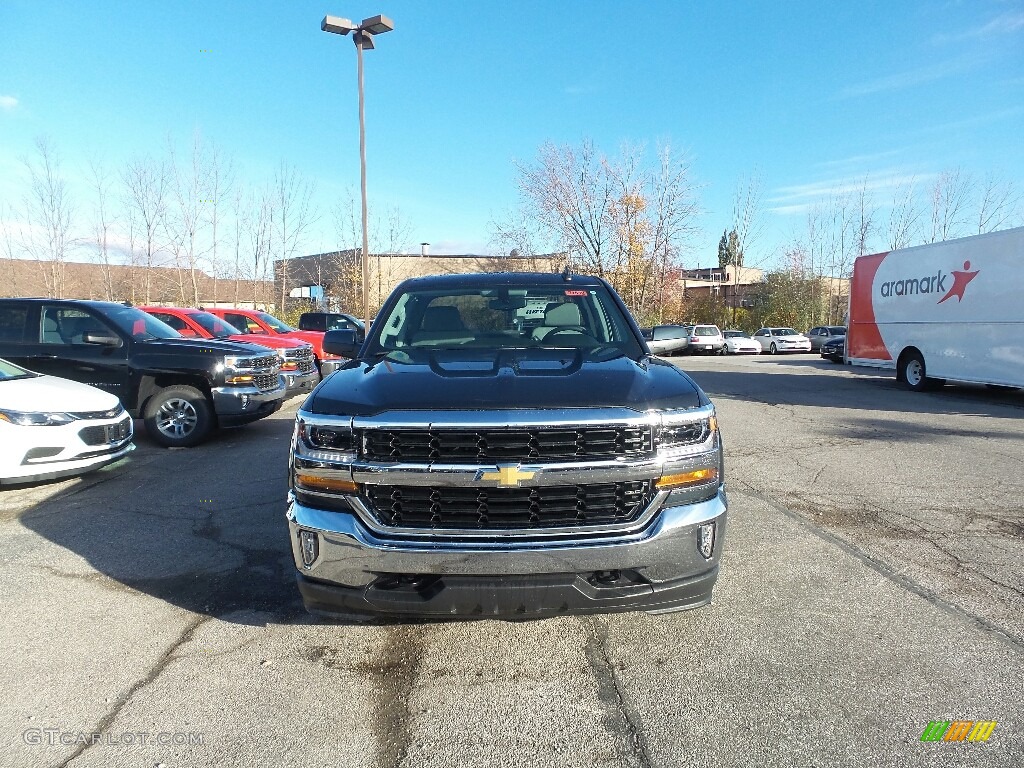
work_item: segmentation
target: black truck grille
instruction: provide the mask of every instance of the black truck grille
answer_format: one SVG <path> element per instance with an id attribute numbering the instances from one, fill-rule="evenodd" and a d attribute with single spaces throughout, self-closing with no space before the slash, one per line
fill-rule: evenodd
<path id="1" fill-rule="evenodd" d="M 364 459 L 374 461 L 443 461 L 457 463 L 477 463 L 482 460 L 497 461 L 559 460 L 574 461 L 582 459 L 641 458 L 653 452 L 652 429 L 645 426 L 613 427 L 543 428 L 474 431 L 470 430 L 402 430 L 366 429 L 359 432 L 361 451 Z"/>
<path id="2" fill-rule="evenodd" d="M 127 418 L 117 423 L 110 425 L 99 425 L 86 427 L 79 431 L 79 436 L 83 443 L 93 446 L 104 445 L 120 442 L 129 436 L 131 425 L 131 420 Z"/>
<path id="3" fill-rule="evenodd" d="M 650 480 L 586 485 L 512 488 L 430 487 L 379 485 L 366 485 L 365 492 L 379 521 L 385 526 L 432 529 L 535 529 L 588 526 L 629 522 L 637 518 L 653 497 L 653 485 Z"/>

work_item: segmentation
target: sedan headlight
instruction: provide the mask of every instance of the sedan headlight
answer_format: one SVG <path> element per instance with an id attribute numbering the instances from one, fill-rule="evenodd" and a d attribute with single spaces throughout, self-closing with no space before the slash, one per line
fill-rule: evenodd
<path id="1" fill-rule="evenodd" d="M 24 412 L 9 410 L 0 410 L 0 420 L 22 426 L 58 426 L 68 424 L 75 420 L 75 416 L 62 412 Z"/>

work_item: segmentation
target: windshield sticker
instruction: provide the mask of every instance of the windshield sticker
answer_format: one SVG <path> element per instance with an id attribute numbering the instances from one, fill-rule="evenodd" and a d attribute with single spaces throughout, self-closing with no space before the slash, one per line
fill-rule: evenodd
<path id="1" fill-rule="evenodd" d="M 567 296 L 587 296 L 589 291 L 584 290 L 565 290 L 564 293 Z"/>

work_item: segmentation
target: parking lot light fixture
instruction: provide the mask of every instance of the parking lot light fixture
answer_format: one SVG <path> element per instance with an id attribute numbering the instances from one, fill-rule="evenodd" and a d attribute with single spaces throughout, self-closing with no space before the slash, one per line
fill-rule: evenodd
<path id="1" fill-rule="evenodd" d="M 331 33 L 345 35 L 351 32 L 357 52 L 358 105 L 359 119 L 362 220 L 362 239 L 361 260 L 363 315 L 366 329 L 370 327 L 368 235 L 367 196 L 366 187 L 364 83 L 362 54 L 364 49 L 369 50 L 374 49 L 374 36 L 394 30 L 394 24 L 389 17 L 379 15 L 365 19 L 358 25 L 347 19 L 327 15 L 322 21 L 321 30 Z"/>

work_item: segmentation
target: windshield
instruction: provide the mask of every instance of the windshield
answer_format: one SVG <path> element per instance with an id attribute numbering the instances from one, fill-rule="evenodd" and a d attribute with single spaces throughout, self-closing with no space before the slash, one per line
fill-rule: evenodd
<path id="1" fill-rule="evenodd" d="M 409 291 L 399 296 L 374 323 L 369 349 L 371 355 L 387 354 L 398 350 L 467 348 L 486 349 L 573 348 L 581 350 L 610 350 L 632 357 L 642 356 L 642 348 L 618 304 L 605 287 L 567 288 L 563 286 L 503 285 Z"/>
<path id="2" fill-rule="evenodd" d="M 112 305 L 105 312 L 106 319 L 113 323 L 116 327 L 136 340 L 180 338 L 181 334 L 160 320 L 136 308 L 118 305 Z"/>
<path id="3" fill-rule="evenodd" d="M 798 335 L 794 329 L 788 328 L 778 328 L 772 330 L 772 336 L 791 336 Z"/>
<path id="4" fill-rule="evenodd" d="M 194 312 L 189 315 L 191 319 L 216 338 L 223 338 L 234 335 L 242 335 L 243 332 L 234 326 L 216 316 L 206 312 Z"/>
<path id="5" fill-rule="evenodd" d="M 847 331 L 846 327 L 830 327 L 827 329 L 831 335 L 845 335 Z"/>
<path id="6" fill-rule="evenodd" d="M 728 338 L 749 338 L 749 335 L 744 332 L 740 331 L 728 331 L 723 335 Z"/>
<path id="7" fill-rule="evenodd" d="M 28 378 L 33 377 L 38 375 L 5 360 L 0 359 L 0 381 L 5 380 Z"/>
<path id="8" fill-rule="evenodd" d="M 701 336 L 715 336 L 720 335 L 719 328 L 712 326 L 696 326 L 694 335 Z"/>
<path id="9" fill-rule="evenodd" d="M 257 317 L 264 323 L 278 333 L 289 333 L 296 330 L 275 317 L 264 312 L 258 312 Z"/>

